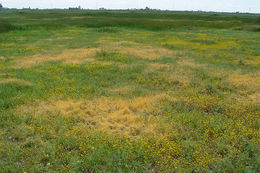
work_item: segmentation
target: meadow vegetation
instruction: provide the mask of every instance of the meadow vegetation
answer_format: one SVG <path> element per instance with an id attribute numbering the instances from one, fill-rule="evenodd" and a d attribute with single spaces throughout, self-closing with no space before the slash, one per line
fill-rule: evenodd
<path id="1" fill-rule="evenodd" d="M 260 67 L 260 15 L 254 14 L 209 13 L 197 12 L 137 11 L 90 11 L 44 10 L 9 10 L 0 12 L 0 172 L 163 172 L 259 172 L 260 162 Z"/>

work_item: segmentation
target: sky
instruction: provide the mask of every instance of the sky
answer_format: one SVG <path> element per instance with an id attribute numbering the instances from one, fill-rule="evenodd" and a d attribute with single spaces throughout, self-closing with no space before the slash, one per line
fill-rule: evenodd
<path id="1" fill-rule="evenodd" d="M 29 8 L 27 7 L 44 9 L 45 8 L 62 8 L 75 7 L 80 5 L 82 8 L 91 9 L 105 8 L 108 9 L 119 9 L 144 8 L 147 6 L 150 8 L 166 10 L 192 10 L 196 11 L 198 10 L 207 11 L 230 12 L 245 12 L 260 13 L 260 0 L 0 0 L 0 2 L 4 7 L 13 8 Z"/>

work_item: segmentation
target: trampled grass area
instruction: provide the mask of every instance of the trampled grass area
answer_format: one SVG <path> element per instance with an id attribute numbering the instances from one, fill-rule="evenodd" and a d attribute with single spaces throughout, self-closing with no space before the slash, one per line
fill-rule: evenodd
<path id="1" fill-rule="evenodd" d="M 260 122 L 259 116 L 260 92 L 260 16 L 255 14 L 236 14 L 177 12 L 121 11 L 70 11 L 60 10 L 38 11 L 14 10 L 0 12 L 0 163 L 0 172 L 177 172 L 259 172 Z"/>

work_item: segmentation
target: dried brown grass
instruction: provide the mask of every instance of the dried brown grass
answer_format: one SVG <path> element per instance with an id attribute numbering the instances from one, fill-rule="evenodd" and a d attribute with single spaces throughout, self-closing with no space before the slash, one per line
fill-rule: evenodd
<path id="1" fill-rule="evenodd" d="M 169 125 L 164 121 L 162 117 L 158 118 L 154 116 L 149 114 L 154 107 L 157 102 L 163 99 L 172 99 L 166 94 L 158 94 L 158 95 L 146 97 L 140 97 L 133 99 L 108 98 L 106 97 L 99 98 L 92 100 L 83 100 L 79 101 L 75 100 L 62 100 L 47 102 L 40 102 L 36 105 L 30 107 L 26 106 L 18 108 L 17 112 L 21 114 L 28 113 L 32 113 L 38 116 L 45 115 L 72 116 L 80 118 L 84 124 L 86 128 L 97 130 L 97 129 L 113 135 L 121 135 L 129 137 L 139 137 L 144 135 L 161 136 L 167 136 L 167 134 L 173 134 Z"/>
<path id="2" fill-rule="evenodd" d="M 32 86 L 33 84 L 32 83 L 21 79 L 13 78 L 9 78 L 5 79 L 0 79 L 0 84 L 15 83 L 27 86 Z"/>
<path id="3" fill-rule="evenodd" d="M 138 47 L 132 48 L 134 47 L 128 47 L 121 50 L 122 52 L 131 56 L 138 57 L 151 60 L 160 59 L 164 57 L 173 56 L 174 54 L 173 52 L 163 48 L 154 47 L 150 46 L 141 46 L 143 47 Z"/>
<path id="4" fill-rule="evenodd" d="M 40 54 L 29 57 L 27 57 L 16 60 L 15 64 L 15 68 L 28 68 L 37 65 L 41 63 L 53 61 L 61 61 L 67 64 L 81 64 L 87 62 L 91 62 L 95 61 L 94 56 L 95 58 L 96 52 L 100 49 L 98 48 L 82 48 L 78 49 L 69 49 L 65 50 L 60 54 L 54 56 L 50 56 L 42 55 Z"/>
<path id="5" fill-rule="evenodd" d="M 251 94 L 248 96 L 249 100 L 256 103 L 260 103 L 260 93 L 259 92 L 255 92 L 257 93 Z"/>
<path id="6" fill-rule="evenodd" d="M 89 48 L 67 49 L 63 51 L 63 52 L 57 55 L 46 55 L 38 54 L 28 57 L 21 58 L 15 61 L 14 68 L 28 68 L 37 65 L 41 63 L 55 61 L 61 61 L 67 64 L 80 64 L 88 62 L 95 61 L 95 57 L 96 53 L 102 49 L 111 50 L 121 53 L 126 54 L 130 56 L 142 58 L 151 60 L 160 59 L 164 57 L 172 57 L 176 56 L 181 52 L 177 51 L 174 51 L 159 47 L 146 45 L 130 41 L 118 41 L 118 42 L 106 40 L 102 40 L 98 42 L 102 46 L 99 48 Z M 69 37 L 67 38 L 61 38 L 64 39 L 72 39 Z M 49 39 L 52 40 L 54 39 Z"/>
<path id="7" fill-rule="evenodd" d="M 169 70 L 171 67 L 171 65 L 169 64 L 153 63 L 152 63 L 148 65 L 145 70 L 146 73 L 160 71 L 158 70 L 164 69 L 165 70 Z"/>
<path id="8" fill-rule="evenodd" d="M 48 41 L 61 40 L 69 40 L 74 38 L 72 37 L 58 37 L 56 38 L 52 38 L 44 39 Z"/>
<path id="9" fill-rule="evenodd" d="M 164 57 L 173 57 L 181 53 L 180 51 L 174 51 L 164 48 L 156 46 L 152 46 L 139 43 L 131 41 L 117 41 L 117 42 L 109 40 L 101 40 L 97 42 L 106 49 L 113 50 L 117 51 L 118 52 L 126 54 L 130 56 L 142 58 L 151 60 L 160 59 Z"/>
<path id="10" fill-rule="evenodd" d="M 260 79 L 259 75 L 255 74 L 257 75 L 242 74 L 235 72 L 235 73 L 229 76 L 229 81 L 233 84 L 237 86 L 242 86 L 247 87 L 253 89 L 260 89 Z"/>
<path id="11" fill-rule="evenodd" d="M 183 66 L 185 66 L 196 67 L 194 68 L 199 67 L 203 67 L 203 65 L 195 62 L 195 61 L 189 58 L 190 59 L 185 58 L 184 59 L 180 59 L 178 62 L 178 65 Z"/>

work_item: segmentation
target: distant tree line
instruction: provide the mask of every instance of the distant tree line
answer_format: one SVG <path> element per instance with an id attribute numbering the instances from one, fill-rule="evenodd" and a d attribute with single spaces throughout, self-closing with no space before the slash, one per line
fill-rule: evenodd
<path id="1" fill-rule="evenodd" d="M 69 10 L 81 10 L 82 9 L 81 6 L 77 6 L 79 7 L 69 7 Z"/>

